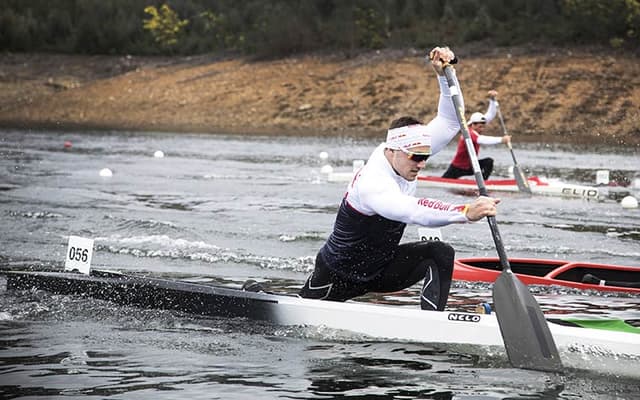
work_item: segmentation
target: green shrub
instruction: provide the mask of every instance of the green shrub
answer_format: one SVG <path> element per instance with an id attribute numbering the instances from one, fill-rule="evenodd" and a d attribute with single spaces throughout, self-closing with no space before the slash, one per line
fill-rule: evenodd
<path id="1" fill-rule="evenodd" d="M 184 28 L 189 22 L 187 19 L 181 20 L 175 11 L 170 8 L 167 4 L 163 4 L 159 10 L 154 6 L 149 6 L 144 9 L 145 13 L 150 15 L 149 19 L 144 20 L 144 29 L 149 31 L 153 35 L 155 42 L 166 48 L 172 48 L 178 43 L 178 39 Z"/>

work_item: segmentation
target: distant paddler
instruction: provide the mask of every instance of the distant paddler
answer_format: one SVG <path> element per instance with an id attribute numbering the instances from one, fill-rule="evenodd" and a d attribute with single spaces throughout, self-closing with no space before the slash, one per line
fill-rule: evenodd
<path id="1" fill-rule="evenodd" d="M 511 135 L 493 136 L 483 135 L 486 125 L 492 121 L 496 115 L 498 104 L 497 97 L 499 93 L 495 90 L 488 91 L 489 99 L 489 105 L 486 113 L 474 112 L 470 117 L 468 121 L 469 130 L 471 139 L 477 155 L 480 149 L 480 145 L 492 145 L 503 144 L 510 145 L 511 141 Z M 448 168 L 441 177 L 455 179 L 465 176 L 473 176 L 473 171 L 470 159 L 465 146 L 464 139 L 461 134 L 459 139 L 457 149 L 455 155 Z M 478 160 L 484 180 L 488 179 L 492 172 L 494 160 L 489 157 Z"/>

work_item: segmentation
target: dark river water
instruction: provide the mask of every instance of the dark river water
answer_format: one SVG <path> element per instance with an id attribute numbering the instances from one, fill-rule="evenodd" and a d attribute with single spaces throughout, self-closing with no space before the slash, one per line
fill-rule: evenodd
<path id="1" fill-rule="evenodd" d="M 346 184 L 327 182 L 320 168 L 328 162 L 337 170 L 349 171 L 353 159 L 366 159 L 378 141 L 339 138 L 245 137 L 222 135 L 139 133 L 45 132 L 1 131 L 0 136 L 0 268 L 63 269 L 69 234 L 95 239 L 92 266 L 172 278 L 197 278 L 236 287 L 250 277 L 283 291 L 296 292 L 312 268 L 315 254 L 329 233 Z M 640 399 L 640 359 L 621 371 L 594 358 L 591 369 L 569 370 L 562 375 L 512 369 L 502 354 L 467 354 L 464 350 L 413 343 L 383 342 L 319 328 L 278 326 L 240 319 L 206 318 L 177 312 L 135 309 L 93 299 L 56 295 L 40 291 L 21 292 L 7 291 L 0 277 L 0 399 L 111 398 L 200 399 Z M 640 262 L 640 209 L 624 209 L 619 202 L 498 194 L 502 199 L 498 221 L 508 256 L 558 259 L 639 266 Z M 518 161 L 528 174 L 594 186 L 596 171 L 604 169 L 633 182 L 640 170 L 639 152 L 621 148 L 580 148 L 514 143 Z M 531 289 L 545 312 L 607 315 L 640 320 L 640 298 L 631 295 L 594 293 L 555 287 L 536 287 Z M 453 245 L 459 257 L 496 255 L 487 223 L 442 227 L 442 238 Z M 475 304 L 491 300 L 491 285 L 454 282 L 449 308 L 469 311 Z M 507 150 L 484 147 L 480 155 L 494 157 L 497 175 L 506 175 L 512 158 Z M 363 301 L 388 301 L 417 307 L 417 287 L 388 297 L 373 295 Z M 452 145 L 430 160 L 426 171 L 441 175 L 455 150 Z M 420 195 L 465 203 L 469 198 L 445 190 L 420 188 Z M 418 240 L 417 227 L 408 226 L 403 240 Z M 112 170 L 111 178 L 98 175 L 103 167 Z M 329 155 L 326 161 L 318 157 L 323 150 Z M 160 149 L 166 156 L 153 157 Z"/>

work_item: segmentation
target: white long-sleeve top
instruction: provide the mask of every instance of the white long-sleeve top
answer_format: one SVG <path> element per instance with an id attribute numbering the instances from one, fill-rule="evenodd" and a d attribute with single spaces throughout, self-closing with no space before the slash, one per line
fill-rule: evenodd
<path id="1" fill-rule="evenodd" d="M 487 124 L 491 122 L 495 118 L 497 111 L 498 101 L 492 98 L 489 101 L 488 108 L 484 115 Z M 497 136 L 477 135 L 477 143 L 484 145 L 494 145 L 502 143 L 502 137 Z"/>
<path id="2" fill-rule="evenodd" d="M 384 154 L 385 144 L 380 144 L 373 152 L 365 166 L 357 173 L 349 185 L 345 198 L 347 203 L 354 209 L 363 214 L 368 216 L 376 214 L 391 220 L 411 224 L 433 227 L 437 227 L 455 223 L 463 223 L 469 221 L 463 213 L 464 205 L 456 205 L 432 199 L 416 197 L 417 180 L 409 181 L 396 173 Z"/>
<path id="3" fill-rule="evenodd" d="M 460 125 L 458 121 L 456 111 L 452 99 L 452 94 L 445 76 L 438 76 L 438 81 L 440 89 L 440 93 L 438 105 L 438 109 L 436 117 L 427 124 L 427 128 L 431 135 L 431 150 L 434 155 L 442 150 L 460 130 Z M 453 70 L 453 76 L 456 88 L 453 90 L 457 90 L 460 95 L 461 104 L 464 113 L 464 101 L 455 71 Z M 495 103 L 494 105 L 492 118 L 494 118 L 496 113 Z"/>

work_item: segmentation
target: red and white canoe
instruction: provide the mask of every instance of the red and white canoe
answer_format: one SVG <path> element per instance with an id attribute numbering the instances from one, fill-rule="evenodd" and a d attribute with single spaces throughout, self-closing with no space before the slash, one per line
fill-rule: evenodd
<path id="1" fill-rule="evenodd" d="M 595 200 L 599 199 L 599 189 L 596 187 L 565 183 L 558 180 L 550 180 L 534 176 L 527 179 L 530 187 L 533 194 L 541 195 L 577 198 L 583 198 Z M 422 187 L 436 187 L 472 193 L 478 193 L 476 180 L 465 178 L 453 179 L 421 175 L 418 178 L 418 185 Z M 505 178 L 507 179 L 490 179 L 485 181 L 488 192 L 518 192 L 519 190 L 515 179 Z M 331 172 L 327 174 L 327 181 L 332 182 L 346 182 L 352 180 L 355 173 L 351 172 Z"/>
<path id="2" fill-rule="evenodd" d="M 640 267 L 566 261 L 558 260 L 518 258 L 510 258 L 509 262 L 512 270 L 522 282 L 528 285 L 560 285 L 579 289 L 618 292 L 636 293 L 640 294 Z M 457 280 L 483 282 L 494 282 L 502 271 L 498 257 L 477 257 L 475 258 L 460 258 L 455 261 L 453 279 Z"/>
<path id="3" fill-rule="evenodd" d="M 558 180 L 549 180 L 534 176 L 527 179 L 530 187 L 533 194 L 594 199 L 598 199 L 599 194 L 599 190 L 595 187 L 565 183 Z M 418 176 L 418 185 L 426 187 L 438 187 L 450 189 L 477 192 L 477 184 L 475 179 L 462 178 L 454 179 L 445 178 L 430 176 Z M 519 190 L 515 179 L 490 179 L 485 181 L 486 186 L 488 191 L 511 192 L 518 192 Z"/>

